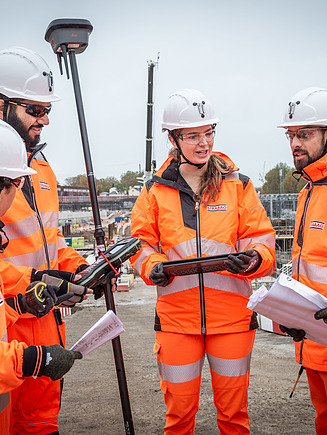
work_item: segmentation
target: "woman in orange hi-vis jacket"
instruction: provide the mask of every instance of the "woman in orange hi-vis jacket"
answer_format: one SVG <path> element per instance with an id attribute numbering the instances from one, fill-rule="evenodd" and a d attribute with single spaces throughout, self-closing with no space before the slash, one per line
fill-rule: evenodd
<path id="1" fill-rule="evenodd" d="M 131 232 L 142 241 L 142 249 L 132 259 L 133 267 L 139 272 L 145 283 L 158 285 L 155 322 L 156 338 L 154 348 L 157 358 L 161 382 L 167 408 L 165 434 L 193 434 L 200 393 L 201 371 L 206 353 L 209 362 L 219 430 L 221 434 L 249 434 L 249 420 L 247 410 L 250 361 L 257 323 L 255 313 L 246 308 L 251 291 L 251 279 L 271 274 L 274 269 L 275 233 L 249 178 L 239 173 L 238 169 L 225 154 L 213 152 L 215 129 L 218 119 L 210 102 L 202 93 L 188 88 L 172 94 L 164 111 L 163 130 L 168 130 L 168 136 L 173 148 L 170 156 L 151 180 L 147 182 L 133 208 Z M 227 271 L 184 276 L 168 277 L 163 271 L 163 261 L 222 254 L 231 254 L 236 252 L 246 252 L 237 258 L 230 255 L 227 262 Z"/>

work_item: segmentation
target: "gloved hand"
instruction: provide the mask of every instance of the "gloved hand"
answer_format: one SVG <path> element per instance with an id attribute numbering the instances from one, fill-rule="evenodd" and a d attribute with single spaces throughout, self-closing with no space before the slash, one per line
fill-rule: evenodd
<path id="1" fill-rule="evenodd" d="M 286 333 L 293 338 L 294 341 L 297 342 L 302 341 L 303 338 L 305 338 L 305 331 L 301 329 L 289 328 L 286 327 L 282 325 L 279 325 L 280 331 Z"/>
<path id="2" fill-rule="evenodd" d="M 75 274 L 70 272 L 58 270 L 44 270 L 40 271 L 35 269 L 32 269 L 31 278 L 31 282 L 38 281 L 45 281 L 42 279 L 44 275 L 48 275 L 54 277 L 73 283 L 76 278 Z"/>
<path id="3" fill-rule="evenodd" d="M 60 379 L 64 374 L 68 372 L 76 359 L 81 359 L 83 355 L 79 352 L 67 350 L 58 344 L 47 346 L 30 346 L 24 349 L 23 356 L 23 376 L 48 376 L 54 381 Z"/>
<path id="4" fill-rule="evenodd" d="M 50 275 L 43 274 L 43 280 L 46 284 L 50 284 L 57 287 L 58 289 L 56 292 L 57 297 L 65 296 L 69 293 L 73 293 L 70 298 L 61 303 L 61 306 L 65 306 L 70 307 L 74 306 L 75 304 L 83 301 L 86 294 L 88 290 L 86 287 L 78 285 Z"/>
<path id="5" fill-rule="evenodd" d="M 168 285 L 169 281 L 169 276 L 164 273 L 163 268 L 163 263 L 159 261 L 152 269 L 150 273 L 150 280 L 156 285 L 164 287 Z"/>
<path id="6" fill-rule="evenodd" d="M 323 308 L 325 309 L 322 309 L 318 311 L 314 314 L 314 316 L 316 320 L 323 319 L 326 324 L 327 322 L 327 308 Z"/>
<path id="7" fill-rule="evenodd" d="M 96 300 L 100 298 L 104 295 L 106 287 L 106 283 L 102 283 L 93 288 L 94 299 Z M 111 284 L 111 291 L 114 292 L 117 290 L 116 278 L 111 278 L 110 282 Z"/>
<path id="8" fill-rule="evenodd" d="M 50 312 L 54 305 L 58 305 L 65 300 L 73 296 L 73 293 L 68 293 L 58 298 L 55 291 L 59 291 L 59 288 L 40 282 L 33 282 L 28 286 L 24 295 L 19 294 L 13 297 L 6 298 L 6 302 L 12 308 L 20 314 L 30 313 L 39 318 L 43 317 Z"/>
<path id="9" fill-rule="evenodd" d="M 238 256 L 231 254 L 228 256 L 228 260 L 224 261 L 227 267 L 227 271 L 234 274 L 238 274 L 248 272 L 252 270 L 257 269 L 260 265 L 262 260 L 259 254 L 254 250 L 247 250 L 245 253 Z"/>

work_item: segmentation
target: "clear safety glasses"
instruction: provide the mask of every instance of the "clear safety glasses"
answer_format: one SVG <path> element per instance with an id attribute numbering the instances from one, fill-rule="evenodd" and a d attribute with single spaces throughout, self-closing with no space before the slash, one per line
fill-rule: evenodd
<path id="1" fill-rule="evenodd" d="M 196 145 L 200 143 L 203 137 L 209 143 L 213 141 L 215 136 L 215 130 L 212 130 L 205 133 L 182 134 L 180 134 L 176 136 L 184 142 L 184 143 L 192 145 Z"/>
<path id="2" fill-rule="evenodd" d="M 285 133 L 287 139 L 291 142 L 292 142 L 295 136 L 301 141 L 304 141 L 314 136 L 317 131 L 319 130 L 323 130 L 327 129 L 323 127 L 320 127 L 316 128 L 307 128 L 299 129 L 293 132 L 288 130 Z"/>

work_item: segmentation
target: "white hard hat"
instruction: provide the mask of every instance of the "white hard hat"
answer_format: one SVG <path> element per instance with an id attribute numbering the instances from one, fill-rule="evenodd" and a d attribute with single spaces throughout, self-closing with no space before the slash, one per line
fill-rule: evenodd
<path id="1" fill-rule="evenodd" d="M 216 115 L 213 107 L 211 103 L 205 95 L 198 91 L 193 89 L 182 89 L 172 94 L 169 99 L 164 111 L 162 126 L 162 131 L 193 127 L 205 126 L 206 125 L 217 124 L 219 120 Z"/>
<path id="2" fill-rule="evenodd" d="M 300 91 L 294 95 L 288 105 L 284 115 L 284 122 L 277 127 L 281 128 L 285 128 L 293 126 L 322 125 L 327 125 L 327 89 L 315 87 L 310 87 Z"/>
<path id="3" fill-rule="evenodd" d="M 0 92 L 9 98 L 16 98 L 45 103 L 59 101 L 60 97 L 54 94 L 53 77 L 49 67 L 42 57 L 30 50 L 19 47 L 5 49 L 0 51 Z"/>
<path id="4" fill-rule="evenodd" d="M 27 156 L 25 146 L 19 134 L 8 124 L 0 119 L 0 177 L 6 177 L 13 179 L 24 176 L 34 174 L 37 172 L 27 166 Z"/>

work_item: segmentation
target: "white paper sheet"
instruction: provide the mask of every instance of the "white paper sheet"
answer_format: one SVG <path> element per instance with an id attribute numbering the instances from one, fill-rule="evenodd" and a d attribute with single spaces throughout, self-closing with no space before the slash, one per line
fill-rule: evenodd
<path id="1" fill-rule="evenodd" d="M 122 323 L 112 310 L 108 310 L 106 314 L 99 319 L 73 346 L 71 350 L 79 351 L 84 356 L 94 350 L 108 341 L 111 340 L 119 335 L 124 331 Z"/>
<path id="2" fill-rule="evenodd" d="M 306 337 L 313 341 L 321 344 L 327 347 L 327 324 L 322 320 L 315 320 L 314 313 L 323 308 L 327 307 L 327 299 L 316 291 L 293 279 L 284 274 L 281 274 L 269 291 L 263 286 L 258 289 L 250 298 L 247 307 L 268 318 L 276 322 L 289 328 L 303 329 L 306 333 Z"/>

